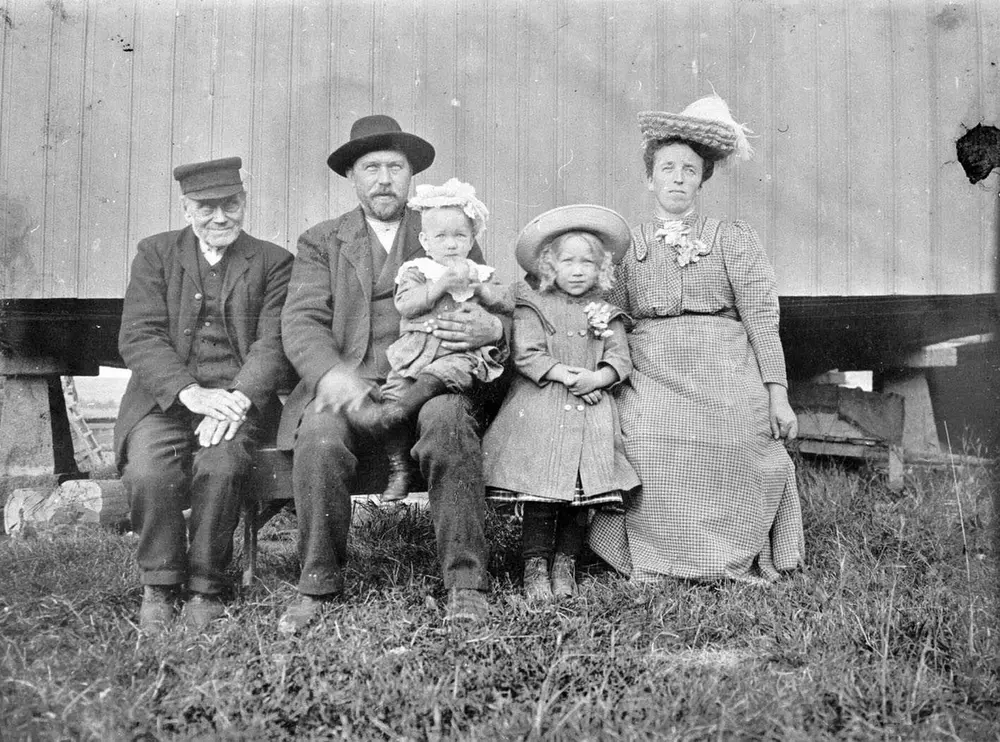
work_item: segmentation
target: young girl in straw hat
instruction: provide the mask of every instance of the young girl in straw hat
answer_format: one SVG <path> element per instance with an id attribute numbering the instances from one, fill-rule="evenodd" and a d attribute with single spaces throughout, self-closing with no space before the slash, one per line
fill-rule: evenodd
<path id="1" fill-rule="evenodd" d="M 484 231 L 489 212 L 470 185 L 453 178 L 440 186 L 419 185 L 407 206 L 421 213 L 420 243 L 428 256 L 405 262 L 397 271 L 394 303 L 400 314 L 400 338 L 386 349 L 391 371 L 381 390 L 383 405 L 366 408 L 368 416 L 354 419 L 356 425 L 384 438 L 390 471 L 389 482 L 381 498 L 384 502 L 405 499 L 414 475 L 409 452 L 411 445 L 410 426 L 423 404 L 439 394 L 468 392 L 475 381 L 492 382 L 502 374 L 504 357 L 495 345 L 464 351 L 447 351 L 432 333 L 436 316 L 455 309 L 462 302 L 476 302 L 493 313 L 510 315 L 514 309 L 513 290 L 494 281 L 494 269 L 468 259 L 474 240 Z"/>
<path id="2" fill-rule="evenodd" d="M 496 418 L 483 440 L 484 477 L 492 499 L 522 504 L 523 520 L 524 587 L 529 601 L 570 597 L 576 593 L 575 564 L 584 542 L 589 507 L 621 505 L 621 492 L 636 487 L 640 482 L 624 455 L 617 410 L 608 389 L 627 378 L 632 369 L 620 310 L 600 300 L 611 284 L 612 266 L 624 253 L 631 239 L 628 226 L 619 214 L 599 206 L 572 205 L 545 212 L 527 225 L 518 238 L 517 259 L 522 268 L 537 279 L 538 290 L 519 289 L 511 348 L 518 373 Z"/>

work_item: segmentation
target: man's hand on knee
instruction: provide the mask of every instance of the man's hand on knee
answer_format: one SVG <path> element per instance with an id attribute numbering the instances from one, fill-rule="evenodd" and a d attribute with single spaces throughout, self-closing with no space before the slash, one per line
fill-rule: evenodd
<path id="1" fill-rule="evenodd" d="M 370 393 L 372 386 L 352 370 L 334 367 L 322 376 L 317 384 L 314 404 L 317 414 L 325 411 L 336 412 L 350 412 L 356 410 Z"/>
<path id="2" fill-rule="evenodd" d="M 180 391 L 178 395 L 179 401 L 194 414 L 208 416 L 220 421 L 225 420 L 240 422 L 244 420 L 251 404 L 249 398 L 240 392 L 232 392 L 222 389 L 212 389 L 193 384 Z"/>
<path id="3" fill-rule="evenodd" d="M 436 321 L 433 335 L 441 340 L 441 347 L 449 351 L 464 351 L 498 343 L 503 335 L 503 326 L 499 318 L 491 314 L 479 305 L 464 303 L 455 310 L 439 315 Z"/>
<path id="4" fill-rule="evenodd" d="M 233 439 L 244 422 L 226 420 L 220 421 L 210 417 L 204 417 L 197 427 L 195 433 L 202 447 L 208 447 L 216 445 L 224 440 L 228 441 Z"/>

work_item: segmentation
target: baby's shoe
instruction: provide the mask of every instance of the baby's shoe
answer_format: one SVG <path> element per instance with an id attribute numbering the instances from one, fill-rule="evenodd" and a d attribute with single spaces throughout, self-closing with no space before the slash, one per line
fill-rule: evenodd
<path id="1" fill-rule="evenodd" d="M 523 580 L 526 598 L 530 602 L 550 602 L 553 598 L 550 582 L 547 561 L 544 557 L 533 557 L 526 560 L 524 566 L 524 575 Z"/>
<path id="2" fill-rule="evenodd" d="M 551 579 L 551 588 L 554 599 L 559 600 L 574 597 L 577 592 L 575 572 L 575 558 L 565 554 L 557 552 L 554 558 Z"/>
<path id="3" fill-rule="evenodd" d="M 389 479 L 386 487 L 380 498 L 380 502 L 392 502 L 404 500 L 408 497 L 413 476 L 413 465 L 408 450 L 389 452 L 387 457 L 389 466 Z"/>
<path id="4" fill-rule="evenodd" d="M 410 455 L 411 442 L 408 427 L 404 424 L 395 426 L 388 431 L 385 447 L 389 468 L 389 477 L 387 485 L 380 498 L 381 502 L 392 502 L 406 499 L 410 491 L 411 484 L 415 478 L 415 467 Z"/>

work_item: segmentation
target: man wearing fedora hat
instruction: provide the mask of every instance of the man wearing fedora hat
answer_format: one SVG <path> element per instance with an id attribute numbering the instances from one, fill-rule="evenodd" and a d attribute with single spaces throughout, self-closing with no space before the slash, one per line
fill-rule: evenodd
<path id="1" fill-rule="evenodd" d="M 141 631 L 161 630 L 172 619 L 181 588 L 186 586 L 191 594 L 184 606 L 185 623 L 199 630 L 224 612 L 222 597 L 229 587 L 225 575 L 232 553 L 232 537 L 239 518 L 242 484 L 262 428 L 277 421 L 281 407 L 275 391 L 291 372 L 281 346 L 280 316 L 292 267 L 292 256 L 280 246 L 254 238 L 242 231 L 246 200 L 240 174 L 241 158 L 233 157 L 175 167 L 187 227 L 140 240 L 125 297 L 119 341 L 119 352 L 132 374 L 123 397 L 115 427 L 115 453 L 130 500 L 133 529 L 139 535 L 138 560 L 145 592 L 138 620 Z M 191 509 L 189 524 L 181 511 Z"/>
<path id="2" fill-rule="evenodd" d="M 342 591 L 351 514 L 350 485 L 357 471 L 358 457 L 375 442 L 350 421 L 371 401 L 390 370 L 385 351 L 398 337 L 400 317 L 393 303 L 394 279 L 402 263 L 425 255 L 419 241 L 420 217 L 406 207 L 412 176 L 432 165 L 435 148 L 421 137 L 405 132 L 390 116 L 376 115 L 361 117 L 352 125 L 350 140 L 328 156 L 329 168 L 353 184 L 360 206 L 309 229 L 300 238 L 282 322 L 285 351 L 302 379 L 286 403 L 278 436 L 279 448 L 294 449 L 293 484 L 299 530 L 300 594 L 278 622 L 282 633 L 294 633 L 314 620 L 325 602 Z M 466 395 L 445 394 L 426 404 L 418 415 L 418 441 L 412 450 L 426 482 L 445 587 L 449 589 L 448 617 L 453 620 L 481 620 L 487 616 L 487 546 L 484 532 L 485 500 L 481 459 L 482 405 Z M 446 349 L 459 351 L 502 342 L 503 328 L 498 318 L 471 304 L 439 319 L 434 331 Z M 484 260 L 477 244 L 469 256 L 478 263 Z"/>

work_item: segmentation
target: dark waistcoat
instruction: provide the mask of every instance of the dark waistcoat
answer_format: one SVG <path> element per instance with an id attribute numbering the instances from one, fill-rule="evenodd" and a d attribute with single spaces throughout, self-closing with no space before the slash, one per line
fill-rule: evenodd
<path id="1" fill-rule="evenodd" d="M 240 369 L 240 361 L 231 344 L 225 325 L 221 301 L 223 284 L 229 260 L 226 251 L 220 261 L 213 266 L 208 263 L 200 250 L 198 255 L 203 297 L 202 307 L 195 328 L 192 352 L 188 360 L 188 369 L 202 386 L 210 388 L 230 389 Z"/>
<path id="2" fill-rule="evenodd" d="M 373 279 L 371 305 L 371 338 L 359 371 L 364 378 L 375 380 L 384 380 L 391 369 L 386 357 L 387 348 L 399 337 L 400 316 L 393 302 L 396 275 L 403 262 L 402 255 L 403 230 L 402 225 L 397 232 L 390 252 L 387 254 L 377 236 L 369 225 L 369 233 L 373 264 Z"/>

